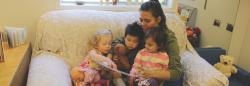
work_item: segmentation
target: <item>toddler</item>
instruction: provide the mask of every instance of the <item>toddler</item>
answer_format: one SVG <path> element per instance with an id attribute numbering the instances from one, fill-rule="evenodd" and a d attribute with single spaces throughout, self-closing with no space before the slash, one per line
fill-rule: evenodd
<path id="1" fill-rule="evenodd" d="M 167 46 L 166 45 L 167 35 L 162 27 L 158 26 L 151 29 L 146 33 L 145 38 L 145 48 L 139 51 L 137 55 L 136 56 L 133 66 L 130 72 L 131 75 L 135 75 L 139 77 L 130 77 L 130 86 L 133 86 L 134 82 L 134 81 L 138 81 L 138 86 L 159 86 L 160 81 L 153 77 L 153 75 L 148 75 L 143 71 L 146 70 L 149 72 L 154 72 L 158 70 L 168 70 L 169 57 L 168 56 L 167 52 L 165 52 Z M 149 74 L 153 74 L 155 73 L 151 73 Z"/>

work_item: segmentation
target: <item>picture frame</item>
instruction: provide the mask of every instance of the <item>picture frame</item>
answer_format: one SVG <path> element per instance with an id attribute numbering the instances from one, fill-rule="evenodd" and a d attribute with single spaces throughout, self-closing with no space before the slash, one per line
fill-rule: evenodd
<path id="1" fill-rule="evenodd" d="M 5 61 L 4 56 L 3 42 L 3 32 L 0 32 L 0 62 L 4 62 Z"/>

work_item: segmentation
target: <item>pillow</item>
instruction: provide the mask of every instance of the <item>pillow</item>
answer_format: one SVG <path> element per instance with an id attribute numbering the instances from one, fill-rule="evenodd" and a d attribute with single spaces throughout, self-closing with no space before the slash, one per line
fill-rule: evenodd
<path id="1" fill-rule="evenodd" d="M 59 59 L 60 57 L 61 56 L 54 55 L 50 53 L 43 53 L 43 54 L 36 56 L 32 58 L 29 67 L 29 73 L 27 79 L 27 86 L 70 86 L 72 85 L 71 81 L 69 68 L 67 64 L 65 64 L 63 60 Z"/>

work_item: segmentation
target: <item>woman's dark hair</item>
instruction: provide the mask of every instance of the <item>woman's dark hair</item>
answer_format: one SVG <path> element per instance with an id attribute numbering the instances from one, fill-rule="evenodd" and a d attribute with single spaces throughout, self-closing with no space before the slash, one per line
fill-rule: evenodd
<path id="1" fill-rule="evenodd" d="M 136 22 L 131 23 L 133 24 L 128 24 L 125 31 L 125 36 L 123 37 L 126 37 L 128 35 L 134 36 L 138 38 L 138 40 L 139 44 L 137 45 L 139 45 L 144 42 L 144 33 L 142 27 Z"/>
<path id="2" fill-rule="evenodd" d="M 152 38 L 156 43 L 159 48 L 158 51 L 165 51 L 167 47 L 167 42 L 166 44 L 167 39 L 167 35 L 165 30 L 167 29 L 162 29 L 165 27 L 161 26 L 157 26 L 155 27 L 154 27 L 147 32 L 145 36 L 145 39 L 150 38 Z"/>
<path id="3" fill-rule="evenodd" d="M 140 10 L 141 11 L 147 11 L 151 12 L 154 17 L 156 18 L 160 17 L 161 19 L 160 23 L 159 24 L 160 26 L 164 26 L 165 28 L 166 29 L 167 29 L 166 20 L 166 16 L 164 14 L 163 10 L 159 1 L 157 0 L 150 0 L 146 2 L 141 5 Z"/>

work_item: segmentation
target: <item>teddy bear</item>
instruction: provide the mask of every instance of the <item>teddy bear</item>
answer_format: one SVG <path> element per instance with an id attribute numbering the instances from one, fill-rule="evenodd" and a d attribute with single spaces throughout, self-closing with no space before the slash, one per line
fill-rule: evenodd
<path id="1" fill-rule="evenodd" d="M 102 81 L 104 80 L 100 80 L 100 77 L 96 76 L 95 75 L 94 80 L 89 83 L 84 82 L 87 80 L 84 80 L 86 76 L 85 72 L 81 71 L 81 68 L 79 67 L 74 67 L 73 69 L 72 67 L 71 74 L 71 79 L 73 80 L 74 86 L 103 86 L 100 84 L 104 84 L 107 83 Z"/>
<path id="2" fill-rule="evenodd" d="M 222 73 L 229 78 L 230 77 L 233 72 L 233 74 L 237 73 L 237 69 L 236 68 L 233 64 L 233 57 L 225 55 L 221 55 L 220 58 L 220 62 L 215 64 L 214 63 L 214 67 L 220 71 Z"/>
<path id="3" fill-rule="evenodd" d="M 116 64 L 118 69 L 124 69 L 129 70 L 130 69 L 130 65 L 128 59 L 128 57 L 126 55 L 127 51 L 125 46 L 121 44 L 117 44 L 114 48 L 114 54 L 112 59 L 115 63 Z"/>
<path id="4" fill-rule="evenodd" d="M 71 78 L 73 81 L 75 86 L 82 86 L 82 83 L 84 80 L 85 75 L 84 72 L 79 71 L 80 69 L 80 67 L 74 67 L 71 71 Z"/>

